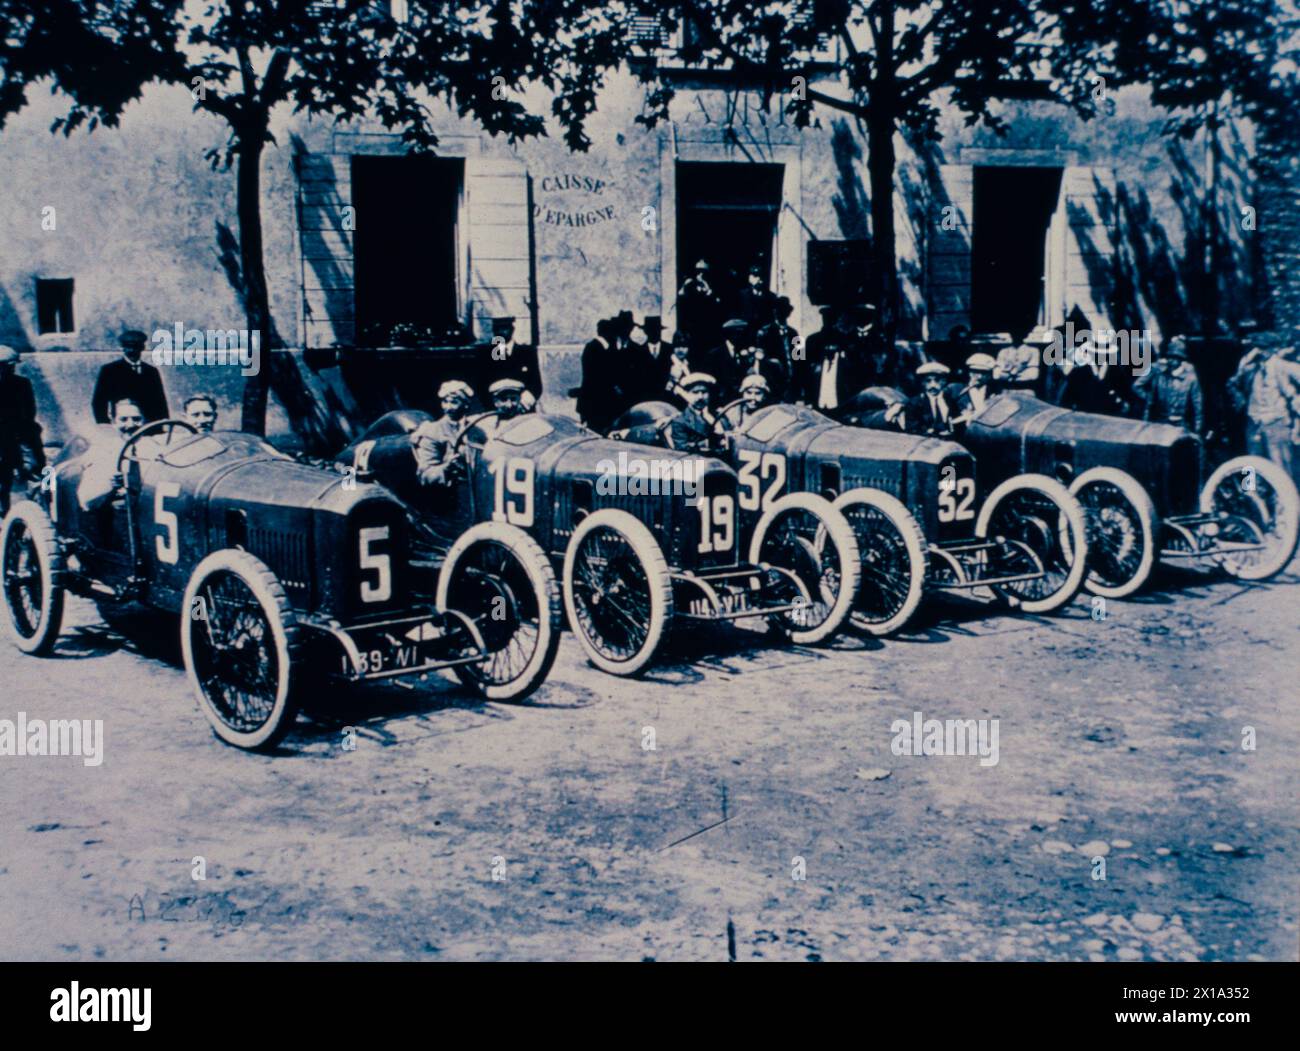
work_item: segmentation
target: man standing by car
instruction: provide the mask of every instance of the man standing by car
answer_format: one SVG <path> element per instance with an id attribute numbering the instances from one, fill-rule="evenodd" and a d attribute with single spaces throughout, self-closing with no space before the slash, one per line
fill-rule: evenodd
<path id="1" fill-rule="evenodd" d="M 20 483 L 39 479 L 45 462 L 40 426 L 36 418 L 36 408 L 32 386 L 29 380 L 16 374 L 16 368 L 21 356 L 15 348 L 0 345 L 0 517 L 9 509 L 11 488 L 16 475 Z"/>
<path id="2" fill-rule="evenodd" d="M 1202 392 L 1194 367 L 1189 363 L 1185 336 L 1178 335 L 1171 339 L 1165 356 L 1135 382 L 1135 391 L 1143 400 L 1143 419 L 1183 427 L 1199 435 L 1203 435 L 1204 417 Z"/>
<path id="3" fill-rule="evenodd" d="M 605 433 L 618 412 L 618 407 L 627 403 L 631 378 L 623 374 L 625 363 L 618 360 L 618 352 L 615 348 L 618 327 L 615 319 L 603 319 L 597 323 L 597 336 L 585 345 L 581 358 L 582 380 L 577 392 L 577 413 L 584 424 L 600 433 Z"/>
<path id="4" fill-rule="evenodd" d="M 168 418 L 168 407 L 161 377 L 157 368 L 143 361 L 142 356 L 147 337 L 143 331 L 130 330 L 123 333 L 119 339 L 123 357 L 105 365 L 99 370 L 92 398 L 92 412 L 96 423 L 107 424 L 113 419 L 114 407 L 121 399 L 130 399 L 141 411 L 144 422 Z"/>

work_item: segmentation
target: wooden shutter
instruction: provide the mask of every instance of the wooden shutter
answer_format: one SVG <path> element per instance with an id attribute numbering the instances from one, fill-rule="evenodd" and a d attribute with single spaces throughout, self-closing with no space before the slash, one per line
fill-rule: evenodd
<path id="1" fill-rule="evenodd" d="M 973 168 L 968 165 L 941 165 L 940 170 L 940 185 L 936 187 L 933 206 L 930 210 L 926 262 L 926 337 L 933 340 L 944 340 L 955 325 L 970 325 L 971 297 L 971 256 L 973 220 Z"/>
<path id="2" fill-rule="evenodd" d="M 521 162 L 513 159 L 471 158 L 466 163 L 468 226 L 468 313 L 472 316 L 476 338 L 490 338 L 490 318 L 507 315 L 516 317 L 516 338 L 525 344 L 535 341 L 530 321 L 533 296 L 531 287 L 527 171 Z"/>
<path id="3" fill-rule="evenodd" d="M 297 216 L 302 272 L 302 334 L 305 347 L 326 347 L 351 344 L 355 337 L 354 268 L 354 243 L 346 210 L 351 204 L 351 172 L 349 155 L 303 154 L 296 158 L 298 184 Z"/>
<path id="4" fill-rule="evenodd" d="M 1081 166 L 1069 166 L 1064 172 L 1064 194 L 1067 226 L 1065 296 L 1064 313 L 1068 317 L 1077 305 L 1094 330 L 1111 329 L 1116 283 L 1116 183 L 1113 170 Z"/>

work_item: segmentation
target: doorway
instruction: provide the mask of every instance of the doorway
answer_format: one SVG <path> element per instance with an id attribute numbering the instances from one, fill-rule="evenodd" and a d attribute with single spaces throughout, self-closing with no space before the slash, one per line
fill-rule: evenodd
<path id="1" fill-rule="evenodd" d="M 781 207 L 784 169 L 782 164 L 710 162 L 678 162 L 676 174 L 676 239 L 678 288 L 701 258 L 710 265 L 710 283 L 723 302 L 724 316 L 730 316 L 751 265 L 759 266 L 769 286 Z"/>
<path id="2" fill-rule="evenodd" d="M 391 346 L 396 328 L 426 330 L 433 335 L 451 330 L 457 324 L 457 222 L 463 177 L 462 160 L 419 156 L 359 156 L 352 157 L 352 203 L 355 210 L 354 276 L 357 343 L 362 346 Z"/>
<path id="3" fill-rule="evenodd" d="M 1063 169 L 1054 167 L 1009 167 L 981 166 L 974 169 L 971 280 L 971 327 L 975 332 L 992 333 L 1007 332 L 1019 338 L 1046 320 L 1045 307 L 1048 232 L 1060 200 Z"/>

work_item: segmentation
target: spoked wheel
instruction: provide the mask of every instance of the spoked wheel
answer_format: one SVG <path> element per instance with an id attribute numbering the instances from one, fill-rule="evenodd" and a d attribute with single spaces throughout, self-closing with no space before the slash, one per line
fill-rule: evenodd
<path id="1" fill-rule="evenodd" d="M 44 510 L 33 501 L 19 501 L 11 508 L 0 527 L 0 570 L 3 574 L 3 605 L 8 632 L 20 651 L 34 655 L 46 655 L 54 648 L 61 627 L 65 591 L 62 585 L 63 559 L 52 525 Z"/>
<path id="2" fill-rule="evenodd" d="M 897 630 L 907 623 L 920 605 L 927 573 L 926 543 L 921 528 L 905 505 L 888 493 L 864 488 L 852 490 L 841 495 L 832 505 L 843 514 L 853 529 L 861 557 L 861 577 L 858 593 L 850 615 L 853 627 L 873 635 L 885 635 Z"/>
<path id="3" fill-rule="evenodd" d="M 1254 455 L 1230 459 L 1215 470 L 1202 489 L 1200 503 L 1201 513 L 1217 515 L 1218 534 L 1213 539 L 1220 544 L 1263 544 L 1259 548 L 1215 555 L 1216 561 L 1225 572 L 1240 579 L 1259 580 L 1275 575 L 1289 563 L 1296 550 L 1300 519 L 1300 496 L 1293 481 L 1281 467 L 1269 460 Z"/>
<path id="4" fill-rule="evenodd" d="M 1087 531 L 1085 514 L 1079 502 L 1058 482 L 1044 475 L 1028 474 L 1012 478 L 995 488 L 983 505 L 976 522 L 976 537 L 999 542 L 1000 550 L 991 558 L 988 572 L 991 577 L 1021 577 L 1025 578 L 993 586 L 996 593 L 1013 607 L 1032 613 L 1050 612 L 1070 602 L 1082 585 L 1087 563 Z"/>
<path id="5" fill-rule="evenodd" d="M 810 645 L 826 641 L 840 629 L 851 611 L 858 590 L 861 573 L 859 548 L 852 529 L 844 515 L 823 498 L 811 493 L 790 493 L 774 502 L 758 521 L 750 542 L 750 561 L 790 570 L 802 580 L 810 599 L 789 612 L 774 615 L 774 621 L 797 644 Z"/>
<path id="6" fill-rule="evenodd" d="M 575 531 L 566 550 L 563 571 L 563 595 L 569 623 L 592 664 L 604 671 L 623 676 L 636 674 L 650 662 L 661 643 L 673 615 L 672 585 L 667 563 L 655 539 L 646 526 L 625 511 L 609 508 L 596 511 L 584 519 Z"/>
<path id="7" fill-rule="evenodd" d="M 457 611 L 473 620 L 489 654 L 482 662 L 454 667 L 460 680 L 492 700 L 515 700 L 528 695 L 545 680 L 557 655 L 561 625 L 559 589 L 551 566 L 539 544 L 519 528 L 504 523 L 482 522 L 462 534 L 449 550 L 439 578 L 437 593 L 438 609 Z"/>
<path id="8" fill-rule="evenodd" d="M 294 662 L 298 649 L 298 627 L 282 586 L 266 565 L 247 552 L 229 549 L 211 553 L 195 568 L 185 592 L 181 623 L 182 652 L 187 673 L 200 708 L 218 736 L 228 743 L 246 749 L 270 748 L 292 727 L 298 709 L 293 687 Z"/>
<path id="9" fill-rule="evenodd" d="M 1120 598 L 1136 592 L 1150 576 L 1157 554 L 1158 522 L 1153 502 L 1144 488 L 1130 475 L 1114 468 L 1102 467 L 1088 470 L 1075 479 L 1069 490 L 1084 508 L 1088 529 L 1088 547 L 1086 589 L 1093 594 L 1109 598 Z"/>

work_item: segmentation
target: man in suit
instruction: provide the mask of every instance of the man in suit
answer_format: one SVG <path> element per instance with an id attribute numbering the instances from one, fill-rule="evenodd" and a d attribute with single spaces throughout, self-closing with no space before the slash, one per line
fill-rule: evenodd
<path id="1" fill-rule="evenodd" d="M 582 381 L 577 398 L 577 411 L 580 418 L 587 426 L 601 433 L 606 432 L 627 397 L 627 385 L 631 378 L 622 374 L 615 347 L 617 326 L 614 319 L 602 319 L 597 325 L 597 336 L 585 345 L 581 359 Z"/>
<path id="2" fill-rule="evenodd" d="M 739 317 L 748 324 L 748 338 L 753 342 L 757 341 L 759 330 L 772 322 L 777 298 L 766 286 L 764 271 L 759 265 L 749 267 L 747 278 L 747 285 L 739 292 L 737 312 Z"/>
<path id="3" fill-rule="evenodd" d="M 492 318 L 492 340 L 477 350 L 477 392 L 483 404 L 489 404 L 489 387 L 497 380 L 507 378 L 517 379 L 523 383 L 534 404 L 542 393 L 542 383 L 536 346 L 517 343 L 515 339 L 515 319 L 511 317 Z"/>
<path id="4" fill-rule="evenodd" d="M 767 358 L 782 362 L 788 377 L 794 377 L 800 370 L 798 366 L 802 366 L 802 361 L 796 355 L 796 351 L 799 346 L 799 336 L 795 329 L 787 322 L 793 311 L 793 306 L 788 297 L 782 296 L 777 298 L 773 311 L 773 321 L 759 329 L 757 336 L 757 344 Z"/>
<path id="5" fill-rule="evenodd" d="M 692 275 L 685 280 L 678 292 L 676 305 L 677 331 L 678 340 L 686 343 L 694 356 L 699 357 L 715 345 L 721 310 L 721 300 L 711 285 L 710 268 L 706 260 L 700 259 L 695 265 Z"/>
<path id="6" fill-rule="evenodd" d="M 1090 340 L 1076 347 L 1074 354 L 1075 365 L 1065 380 L 1060 403 L 1063 407 L 1077 411 L 1119 416 L 1127 416 L 1128 404 L 1116 389 L 1115 379 L 1106 354 L 1098 350 Z"/>
<path id="7" fill-rule="evenodd" d="M 650 315 L 645 318 L 641 328 L 645 334 L 646 343 L 639 349 L 639 365 L 641 376 L 636 396 L 637 400 L 661 400 L 666 390 L 674 356 L 674 344 L 663 338 L 662 322 L 660 316 Z"/>
<path id="8" fill-rule="evenodd" d="M 902 428 L 910 433 L 946 437 L 952 435 L 954 427 L 954 413 L 945 387 L 951 370 L 939 362 L 926 362 L 917 369 L 916 373 L 922 385 L 921 393 L 908 399 L 898 419 Z"/>
<path id="9" fill-rule="evenodd" d="M 836 416 L 850 399 L 865 387 L 866 373 L 859 343 L 855 337 L 844 330 L 842 318 L 829 333 L 824 328 L 825 337 L 817 341 L 815 349 L 810 339 L 809 355 L 812 368 L 806 393 L 809 401 L 814 407 L 831 416 Z"/>
<path id="10" fill-rule="evenodd" d="M 966 359 L 968 381 L 965 388 L 954 382 L 948 386 L 948 404 L 956 409 L 957 415 L 953 421 L 955 431 L 961 431 L 974 418 L 983 411 L 993 393 L 991 381 L 997 362 L 990 354 L 976 353 Z"/>
<path id="11" fill-rule="evenodd" d="M 142 361 L 142 355 L 147 339 L 145 332 L 130 329 L 120 336 L 123 358 L 104 365 L 99 371 L 92 396 L 92 412 L 96 423 L 109 424 L 113 416 L 113 407 L 123 399 L 131 399 L 143 414 L 143 423 L 168 418 L 168 409 L 161 376 L 157 368 Z"/>
<path id="12" fill-rule="evenodd" d="M 32 385 L 29 380 L 15 373 L 20 357 L 18 350 L 8 346 L 0 346 L 0 517 L 8 511 L 12 485 L 15 478 L 21 483 L 39 480 L 45 460 Z"/>
<path id="13" fill-rule="evenodd" d="M 732 400 L 737 394 L 740 381 L 750 368 L 750 362 L 742 353 L 742 349 L 748 349 L 748 325 L 742 318 L 732 318 L 722 325 L 723 342 L 706 356 L 701 364 L 703 371 L 714 378 L 717 396 L 726 401 Z"/>
<path id="14" fill-rule="evenodd" d="M 677 450 L 703 454 L 712 454 L 722 451 L 726 444 L 726 438 L 718 432 L 718 421 L 712 411 L 716 385 L 715 377 L 705 373 L 691 373 L 685 380 L 683 386 L 687 405 L 669 422 L 668 433 L 670 447 Z"/>
<path id="15" fill-rule="evenodd" d="M 1204 435 L 1204 412 L 1202 391 L 1194 368 L 1189 361 L 1185 336 L 1173 337 L 1162 360 L 1158 362 L 1136 381 L 1135 392 L 1143 400 L 1143 419 L 1181 426 L 1199 435 Z"/>

